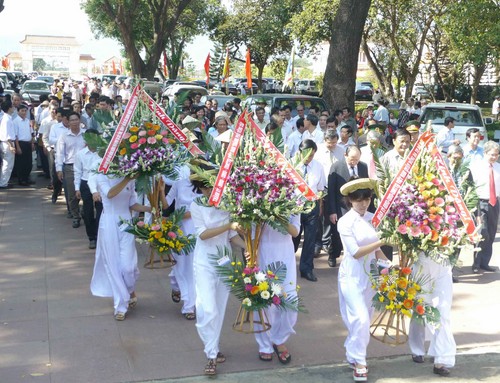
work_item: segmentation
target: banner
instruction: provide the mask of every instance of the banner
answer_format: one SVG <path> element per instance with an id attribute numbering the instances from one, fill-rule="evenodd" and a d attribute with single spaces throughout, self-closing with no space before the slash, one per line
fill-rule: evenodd
<path id="1" fill-rule="evenodd" d="M 144 93 L 145 97 L 145 101 L 148 105 L 149 108 L 161 121 L 170 131 L 179 142 L 194 156 L 206 154 L 200 149 L 192 142 L 189 139 L 182 131 L 168 116 L 163 110 L 148 94 Z"/>
<path id="2" fill-rule="evenodd" d="M 293 46 L 292 48 L 291 55 L 289 59 L 283 84 L 283 89 L 284 91 L 286 87 L 293 88 L 294 82 L 293 84 L 294 74 L 294 65 L 295 47 Z"/>
<path id="3" fill-rule="evenodd" d="M 210 54 L 209 52 L 205 61 L 204 67 L 206 75 L 206 81 L 207 87 L 209 86 L 210 78 Z"/>
<path id="4" fill-rule="evenodd" d="M 416 161 L 423 150 L 427 150 L 436 163 L 437 171 L 449 194 L 453 197 L 454 203 L 468 234 L 472 234 L 476 228 L 470 213 L 465 204 L 456 186 L 452 176 L 448 169 L 446 164 L 434 142 L 434 134 L 427 130 L 418 140 L 410 152 L 408 156 L 384 195 L 373 217 L 372 222 L 375 228 L 377 227 L 385 216 L 402 186 L 410 175 L 412 169 Z"/>
<path id="5" fill-rule="evenodd" d="M 218 174 L 211 194 L 209 200 L 209 205 L 218 206 L 222 198 L 223 192 L 231 171 L 235 157 L 240 146 L 246 126 L 246 120 L 247 112 L 245 109 L 240 116 L 235 127 L 229 144 Z"/>
<path id="6" fill-rule="evenodd" d="M 100 165 L 98 171 L 100 172 L 107 173 L 109 167 L 115 156 L 120 144 L 133 116 L 139 100 L 138 93 L 141 89 L 139 84 L 134 88 L 123 114 L 119 122 L 115 132 L 107 148 Z"/>
<path id="7" fill-rule="evenodd" d="M 247 88 L 251 90 L 252 90 L 252 81 L 251 62 L 251 58 L 250 49 L 247 49 L 246 58 L 245 70 L 247 79 Z"/>
<path id="8" fill-rule="evenodd" d="M 300 191 L 305 197 L 307 199 L 311 201 L 317 200 L 318 196 L 310 189 L 304 179 L 300 175 L 292 166 L 285 157 L 276 147 L 261 129 L 258 127 L 253 118 L 249 118 L 250 125 L 257 139 L 263 146 L 268 153 L 273 156 L 277 164 L 282 167 L 285 172 L 293 181 L 297 186 Z"/>

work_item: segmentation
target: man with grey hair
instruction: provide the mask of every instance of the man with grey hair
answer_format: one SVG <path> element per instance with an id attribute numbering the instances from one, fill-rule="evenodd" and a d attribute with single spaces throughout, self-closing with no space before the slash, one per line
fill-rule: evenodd
<path id="1" fill-rule="evenodd" d="M 479 216 L 479 223 L 482 224 L 481 235 L 483 239 L 479 244 L 480 251 L 475 254 L 474 261 L 472 268 L 473 273 L 479 273 L 479 269 L 490 272 L 498 271 L 498 268 L 489 265 L 492 255 L 492 247 L 496 235 L 499 213 L 499 203 L 498 198 L 500 195 L 500 164 L 497 162 L 500 154 L 500 148 L 499 144 L 493 141 L 487 141 L 484 146 L 484 159 L 473 162 L 470 169 L 476 188 L 477 193 L 479 200 L 478 212 Z"/>

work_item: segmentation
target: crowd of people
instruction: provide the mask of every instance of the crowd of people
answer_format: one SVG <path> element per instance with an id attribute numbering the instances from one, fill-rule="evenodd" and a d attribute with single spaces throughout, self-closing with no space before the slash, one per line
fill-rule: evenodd
<path id="1" fill-rule="evenodd" d="M 304 153 L 309 153 L 300 166 L 303 177 L 311 190 L 320 195 L 326 193 L 309 213 L 290 218 L 287 235 L 268 228 L 263 231 L 259 257 L 264 264 L 280 259 L 288 265 L 287 285 L 293 295 L 297 281 L 295 255 L 301 242 L 299 274 L 302 279 L 315 283 L 314 259 L 324 252 L 328 254 L 328 265 L 333 268 L 339 265 L 339 294 L 341 313 L 349 333 L 345 343 L 347 360 L 353 368 L 355 381 L 367 380 L 366 348 L 369 340 L 372 291 L 367 277 L 366 258 L 392 259 L 393 248 L 379 240 L 370 222 L 374 209 L 371 180 L 377 180 L 374 152 L 394 176 L 401 167 L 406 154 L 422 132 L 417 119 L 424 106 L 411 99 L 400 104 L 398 118 L 388 110 L 384 99 L 378 99 L 378 108 L 372 104 L 355 114 L 347 107 L 332 112 L 303 104 L 270 109 L 265 100 L 258 100 L 252 113 L 257 126 L 265 132 L 288 158 Z M 94 172 L 100 160 L 90 136 L 100 134 L 104 126 L 118 120 L 130 95 L 130 89 L 109 84 L 94 88 L 85 95 L 70 89 L 65 93 L 56 83 L 50 96 L 41 98 L 39 107 L 29 109 L 18 94 L 8 97 L 1 95 L 0 135 L 1 157 L 0 189 L 12 188 L 13 171 L 21 188 L 33 184 L 30 174 L 35 150 L 37 166 L 48 180 L 52 203 L 56 204 L 64 190 L 67 215 L 75 229 L 80 227 L 83 218 L 90 249 L 97 249 L 91 292 L 97 296 L 114 297 L 114 319 L 122 321 L 138 301 L 134 286 L 138 275 L 137 258 L 133 236 L 119 228 L 119 220 L 131 216 L 131 211 L 146 213 L 152 209 L 138 202 L 133 179 L 108 177 Z M 215 208 L 200 205 L 196 200 L 210 195 L 212 187 L 184 168 L 178 179 L 161 188 L 164 208 L 175 203 L 175 209 L 184 208 L 183 233 L 197 235 L 196 245 L 190 256 L 179 256 L 170 276 L 173 302 L 183 301 L 181 312 L 187 320 L 194 320 L 208 360 L 204 372 L 208 375 L 216 374 L 216 365 L 226 360 L 218 348 L 228 293 L 206 255 L 219 247 L 233 245 L 246 248 L 238 233 L 241 228 L 237 222 L 230 222 L 228 214 Z M 468 129 L 466 145 L 453 137 L 454 118 L 447 117 L 444 128 L 436 135 L 436 143 L 455 176 L 465 163 L 477 188 L 479 208 L 475 215 L 482 226 L 480 250 L 474 257 L 473 273 L 497 271 L 490 263 L 499 212 L 500 178 L 499 145 L 491 140 L 481 147 L 479 129 Z M 220 106 L 210 96 L 203 105 L 199 94 L 184 98 L 178 109 L 179 97 L 161 102 L 167 112 L 180 109 L 176 123 L 189 129 L 196 141 L 206 132 L 220 142 L 229 142 L 236 119 L 242 112 L 242 100 L 237 98 Z M 444 299 L 442 327 L 435 335 L 429 354 L 435 357 L 434 373 L 446 376 L 454 363 L 455 347 L 449 324 L 452 268 L 439 271 L 444 281 L 437 291 Z M 261 361 L 271 361 L 275 352 L 281 364 L 292 360 L 286 344 L 297 320 L 297 313 L 270 311 L 271 331 L 255 335 Z M 410 332 L 410 345 L 416 363 L 424 361 L 423 329 L 413 326 Z M 207 166 L 204 171 L 217 173 L 215 167 Z M 458 175 L 455 180 L 460 187 Z"/>

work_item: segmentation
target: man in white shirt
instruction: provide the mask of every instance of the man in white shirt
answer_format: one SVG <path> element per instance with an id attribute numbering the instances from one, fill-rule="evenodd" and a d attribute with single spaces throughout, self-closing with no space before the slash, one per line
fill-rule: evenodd
<path id="1" fill-rule="evenodd" d="M 84 132 L 84 138 L 88 145 L 76 153 L 73 169 L 74 169 L 74 179 L 75 195 L 77 199 L 81 199 L 83 204 L 83 218 L 89 242 L 89 249 L 95 249 L 100 216 L 102 212 L 102 202 L 94 202 L 92 193 L 89 187 L 88 182 L 90 175 L 96 171 L 100 163 L 101 159 L 96 152 L 96 148 L 92 146 L 92 136 L 100 133 L 96 130 L 91 129 Z"/>
<path id="2" fill-rule="evenodd" d="M 479 244 L 480 251 L 475 254 L 474 261 L 472 268 L 473 273 L 479 273 L 479 269 L 490 272 L 498 271 L 498 268 L 489 265 L 492 255 L 492 249 L 496 234 L 500 208 L 500 203 L 499 199 L 500 195 L 500 165 L 498 161 L 500 150 L 499 144 L 493 141 L 487 141 L 484 146 L 484 159 L 473 162 L 470 168 L 473 179 L 476 186 L 476 190 L 479 200 L 479 221 L 482 225 L 480 233 L 483 239 Z"/>
<path id="3" fill-rule="evenodd" d="M 378 108 L 375 113 L 374 118 L 377 122 L 385 123 L 387 125 L 389 124 L 390 120 L 389 112 L 385 106 L 385 101 L 382 99 L 378 101 Z"/>
<path id="4" fill-rule="evenodd" d="M 471 163 L 474 161 L 483 159 L 484 156 L 484 152 L 483 148 L 479 146 L 479 141 L 480 143 L 481 136 L 480 132 L 478 128 L 469 128 L 466 132 L 466 137 L 467 143 L 463 149 L 464 155 L 464 159 L 469 159 Z"/>
<path id="5" fill-rule="evenodd" d="M 452 131 L 455 125 L 454 126 L 455 119 L 449 116 L 445 118 L 444 123 L 445 127 L 440 130 L 436 136 L 436 145 L 443 153 L 448 154 L 448 148 L 452 145 L 460 145 L 460 140 L 454 138 L 454 135 Z"/>
<path id="6" fill-rule="evenodd" d="M 395 176 L 401 167 L 404 161 L 406 151 L 409 149 L 410 145 L 411 137 L 409 132 L 405 129 L 397 129 L 394 135 L 394 141 L 393 139 L 394 148 L 381 157 L 381 163 L 387 168 L 388 168 L 391 175 L 393 178 Z"/>
<path id="7" fill-rule="evenodd" d="M 77 82 L 75 82 L 71 85 L 70 83 L 71 98 L 75 101 L 79 102 L 80 104 L 83 100 L 82 99 L 82 90 Z"/>
<path id="8" fill-rule="evenodd" d="M 56 111 L 56 117 L 57 123 L 51 125 L 46 134 L 49 138 L 47 140 L 44 136 L 44 142 L 48 142 L 48 146 L 46 148 L 49 154 L 49 165 L 51 173 L 52 187 L 53 192 L 52 195 L 52 203 L 55 204 L 59 195 L 61 194 L 62 188 L 62 184 L 57 175 L 56 166 L 55 168 L 56 158 L 57 142 L 60 136 L 65 133 L 69 127 L 68 114 L 69 112 L 59 107 Z M 70 216 L 69 207 L 68 205 L 68 217 Z"/>
<path id="9" fill-rule="evenodd" d="M 282 130 L 283 141 L 286 142 L 288 138 L 296 128 L 296 120 L 297 118 L 291 116 L 291 107 L 288 105 L 284 105 L 280 110 L 280 115 L 281 115 L 283 119 L 283 123 Z"/>
<path id="10" fill-rule="evenodd" d="M 299 246 L 302 230 L 304 233 L 304 241 L 303 241 L 299 267 L 301 277 L 312 282 L 317 282 L 317 277 L 313 274 L 316 235 L 318 228 L 318 217 L 323 214 L 322 198 L 316 204 L 313 210 L 309 213 L 305 214 L 301 214 L 301 229 L 299 235 L 293 239 L 296 250 Z M 323 169 L 320 163 L 313 159 L 317 150 L 317 145 L 313 140 L 307 139 L 302 142 L 299 149 L 302 153 L 310 149 L 311 152 L 307 158 L 303 160 L 303 178 L 311 190 L 316 193 L 322 192 L 326 186 L 326 182 Z"/>
<path id="11" fill-rule="evenodd" d="M 351 127 L 350 126 L 345 124 L 338 130 L 340 131 L 339 136 L 339 140 L 337 144 L 341 149 L 345 151 L 345 150 L 348 146 L 355 145 L 355 143 L 352 137 L 353 136 L 353 132 Z"/>
<path id="12" fill-rule="evenodd" d="M 312 114 L 308 114 L 304 120 L 305 130 L 302 137 L 302 140 L 310 139 L 314 141 L 318 145 L 324 141 L 324 134 L 322 130 L 317 127 L 319 119 L 316 115 Z"/>
<path id="13" fill-rule="evenodd" d="M 76 153 L 85 146 L 85 142 L 83 138 L 83 133 L 80 127 L 80 115 L 75 112 L 70 112 L 68 116 L 69 126 L 69 130 L 60 136 L 57 142 L 56 157 L 56 168 L 58 179 L 64 183 L 65 195 L 68 206 L 73 219 L 73 228 L 79 228 L 81 217 L 79 207 L 79 200 L 76 196 L 74 184 L 74 164 Z"/>
<path id="14" fill-rule="evenodd" d="M 15 158 L 15 141 L 16 139 L 14 125 L 12 119 L 12 115 L 14 110 L 12 101 L 8 100 L 1 103 L 1 109 L 4 113 L 0 125 L 0 151 L 2 159 L 2 164 L 0 172 L 0 189 L 7 189 L 12 187 L 9 183 L 10 177 L 13 169 Z"/>
<path id="15" fill-rule="evenodd" d="M 286 143 L 285 154 L 287 158 L 293 158 L 298 151 L 301 143 L 302 143 L 302 138 L 305 130 L 304 121 L 303 117 L 296 120 L 296 129 L 288 138 Z"/>
<path id="16" fill-rule="evenodd" d="M 33 159 L 32 152 L 34 151 L 33 130 L 27 117 L 28 109 L 25 105 L 21 104 L 18 109 L 18 116 L 13 121 L 16 137 L 16 150 L 15 165 L 19 186 L 29 186 L 35 183 L 29 179 L 33 164 Z"/>
<path id="17" fill-rule="evenodd" d="M 264 132 L 266 127 L 269 123 L 270 121 L 265 119 L 265 115 L 266 113 L 264 108 L 262 107 L 257 107 L 255 110 L 255 115 L 254 120 L 258 127 Z"/>
<path id="18" fill-rule="evenodd" d="M 497 120 L 497 121 L 500 120 L 500 96 L 498 95 L 494 97 L 496 98 L 495 99 L 492 104 L 492 108 L 491 113 L 493 118 Z"/>

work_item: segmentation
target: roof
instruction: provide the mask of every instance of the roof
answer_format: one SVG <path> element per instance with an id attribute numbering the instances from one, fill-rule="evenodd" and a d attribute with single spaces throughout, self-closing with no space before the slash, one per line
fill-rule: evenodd
<path id="1" fill-rule="evenodd" d="M 475 105 L 464 103 L 430 103 L 425 107 L 429 108 L 442 109 L 450 109 L 455 108 L 453 109 L 470 110 L 477 110 L 480 108 L 476 105 Z"/>
<path id="2" fill-rule="evenodd" d="M 6 57 L 12 59 L 18 59 L 22 58 L 22 57 L 21 53 L 17 52 L 11 52 L 7 54 Z"/>
<path id="3" fill-rule="evenodd" d="M 46 45 L 58 45 L 75 46 L 79 46 L 82 44 L 79 44 L 75 37 L 69 36 L 60 36 L 38 35 L 25 35 L 25 39 L 19 43 L 23 44 Z"/>
<path id="4" fill-rule="evenodd" d="M 92 56 L 91 54 L 80 54 L 80 61 L 93 61 L 95 60 Z"/>

